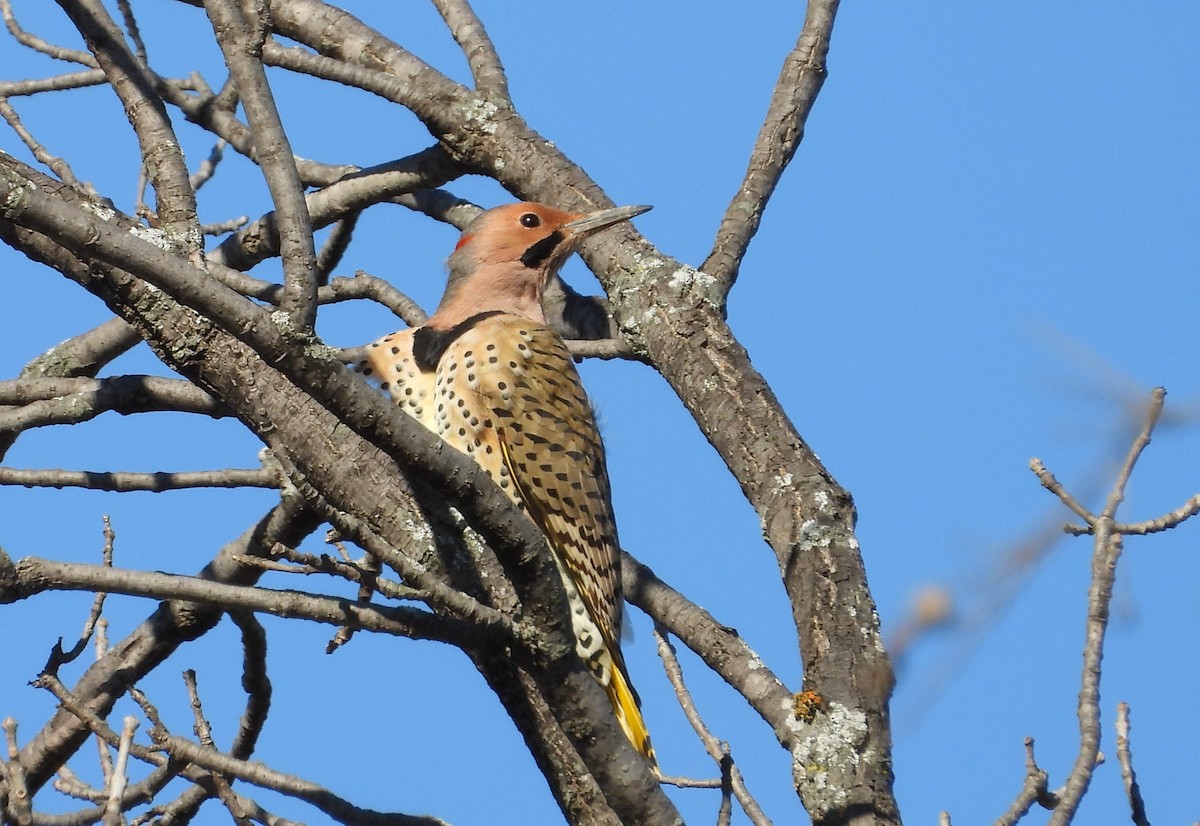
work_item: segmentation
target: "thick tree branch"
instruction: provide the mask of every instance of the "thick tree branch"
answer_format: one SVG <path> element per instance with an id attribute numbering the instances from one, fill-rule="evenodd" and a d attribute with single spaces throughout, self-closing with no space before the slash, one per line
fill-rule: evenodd
<path id="1" fill-rule="evenodd" d="M 51 348 L 31 361 L 21 372 L 21 378 L 47 377 L 51 378 L 94 377 L 111 361 L 128 351 L 142 340 L 135 330 L 120 318 L 113 318 L 90 330 L 73 337 Z"/>

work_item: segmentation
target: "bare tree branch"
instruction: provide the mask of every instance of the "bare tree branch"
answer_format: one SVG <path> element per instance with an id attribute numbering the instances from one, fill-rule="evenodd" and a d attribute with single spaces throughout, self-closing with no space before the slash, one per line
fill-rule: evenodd
<path id="1" fill-rule="evenodd" d="M 212 736 L 211 725 L 205 716 L 194 669 L 185 669 L 183 676 L 193 712 L 194 725 L 193 729 L 202 748 L 211 751 L 217 751 Z M 228 777 L 220 771 L 212 771 L 210 774 L 219 799 L 229 812 L 237 826 L 250 826 L 241 809 L 230 786 Z"/>
<path id="2" fill-rule="evenodd" d="M 1124 702 L 1118 703 L 1116 724 L 1117 738 L 1117 755 L 1127 799 L 1130 805 L 1131 818 L 1135 826 L 1150 826 L 1140 788 L 1132 762 L 1132 753 L 1129 743 L 1130 722 L 1129 705 Z"/>
<path id="3" fill-rule="evenodd" d="M 369 206 L 415 190 L 439 186 L 461 175 L 462 171 L 450 158 L 442 147 L 435 145 L 413 155 L 370 168 L 352 171 L 321 189 L 304 196 L 312 227 L 319 229 Z M 268 257 L 279 254 L 280 248 L 276 214 L 272 212 L 254 222 L 223 242 L 210 256 L 212 260 L 238 270 L 247 270 Z"/>
<path id="4" fill-rule="evenodd" d="M 39 52 L 57 60 L 77 63 L 99 69 L 99 64 L 91 54 L 58 46 L 50 43 L 37 36 L 24 30 L 17 21 L 11 7 L 11 0 L 0 0 L 0 12 L 3 16 L 7 29 L 17 42 L 35 51 Z"/>
<path id="5" fill-rule="evenodd" d="M 486 634 L 471 624 L 412 608 L 379 606 L 291 590 L 276 590 L 219 583 L 204 578 L 72 563 L 66 563 L 26 556 L 15 563 L 15 581 L 4 583 L 0 595 L 0 605 L 28 598 L 48 590 L 102 591 L 163 600 L 180 600 L 218 607 L 224 610 L 243 610 L 304 619 L 324 624 L 339 625 L 349 622 L 361 628 L 397 636 L 438 640 L 468 648 L 477 645 Z M 0 557 L 0 565 L 13 566 L 8 557 Z"/>
<path id="6" fill-rule="evenodd" d="M 100 68 L 82 71 L 57 75 L 42 79 L 33 79 L 18 81 L 5 80 L 0 82 L 0 97 L 9 98 L 63 90 L 84 88 L 107 83 L 107 77 Z"/>
<path id="7" fill-rule="evenodd" d="M 30 151 L 36 159 L 50 169 L 65 183 L 75 186 L 82 186 L 69 165 L 64 159 L 49 152 L 42 143 L 38 141 L 26 127 L 13 107 L 5 96 L 0 96 L 0 114 Z"/>
<path id="8" fill-rule="evenodd" d="M 114 318 L 90 331 L 72 338 L 54 347 L 31 361 L 21 372 L 22 378 L 95 376 L 100 369 L 114 358 L 127 351 L 141 340 L 136 331 L 121 319 Z M 18 435 L 0 427 L 0 458 L 4 457 Z"/>
<path id="9" fill-rule="evenodd" d="M 209 155 L 191 176 L 189 180 L 193 190 L 198 190 L 211 179 L 224 156 L 224 152 L 227 142 L 221 138 L 217 138 Z"/>
<path id="10" fill-rule="evenodd" d="M 446 826 L 445 821 L 433 817 L 383 813 L 360 808 L 314 783 L 270 769 L 260 763 L 243 761 L 212 749 L 208 749 L 176 736 L 166 736 L 157 745 L 174 758 L 237 778 L 243 781 L 306 801 L 330 816 L 342 822 L 367 826 Z"/>
<path id="11" fill-rule="evenodd" d="M 139 141 L 145 168 L 155 188 L 159 226 L 168 242 L 186 255 L 199 253 L 201 241 L 195 199 L 179 144 L 162 101 L 154 89 L 154 78 L 125 45 L 123 35 L 99 0 L 58 0 L 60 4 L 87 41 L 89 47 L 123 105 Z"/>
<path id="12" fill-rule="evenodd" d="M 710 731 L 697 710 L 683 679 L 682 669 L 664 626 L 656 625 L 654 631 L 660 657 L 663 661 L 664 668 L 685 714 L 708 754 L 722 770 L 723 778 L 727 776 L 730 789 L 741 805 L 751 823 L 757 826 L 770 826 L 771 822 L 746 787 L 742 774 L 732 760 L 728 745 L 718 740 Z"/>
<path id="13" fill-rule="evenodd" d="M 808 3 L 804 25 L 796 45 L 785 61 L 752 153 L 744 180 L 727 208 L 717 232 L 713 249 L 699 269 L 716 280 L 712 287 L 714 302 L 722 303 L 736 279 L 742 258 L 759 226 L 765 206 L 803 137 L 806 121 L 827 74 L 826 59 L 839 0 L 813 0 Z"/>
<path id="14" fill-rule="evenodd" d="M 93 377 L 111 361 L 132 348 L 142 340 L 128 324 L 119 318 L 113 318 L 86 332 L 73 337 L 53 347 L 30 362 L 21 372 L 21 378 L 48 377 Z"/>
<path id="15" fill-rule="evenodd" d="M 493 93 L 499 100 L 510 101 L 506 74 L 499 56 L 481 21 L 477 16 L 467 0 L 433 0 L 435 5 L 467 59 L 477 90 Z"/>
<path id="16" fill-rule="evenodd" d="M 1101 735 L 1099 697 L 1102 658 L 1117 563 L 1123 549 L 1123 536 L 1115 531 L 1115 515 L 1124 498 L 1127 484 L 1138 459 L 1150 441 L 1153 430 L 1161 415 L 1165 397 L 1164 388 L 1157 388 L 1153 393 L 1143 426 L 1131 445 L 1100 514 L 1093 515 L 1084 510 L 1053 478 L 1036 460 L 1031 463 L 1043 484 L 1086 521 L 1094 536 L 1091 584 L 1089 590 L 1083 669 L 1078 706 L 1080 738 L 1079 752 L 1050 820 L 1051 826 L 1062 826 L 1071 822 L 1088 787 L 1098 760 Z"/>
<path id="17" fill-rule="evenodd" d="M 280 483 L 277 472 L 269 468 L 238 469 L 186 472 L 158 472 L 146 473 L 111 471 L 71 471 L 59 469 L 29 469 L 0 467 L 0 485 L 19 485 L 27 487 L 77 487 L 93 490 L 120 492 L 145 491 L 161 492 L 203 487 L 220 488 L 254 487 L 261 488 L 278 488 Z"/>
<path id="18" fill-rule="evenodd" d="M 0 431 L 18 431 L 41 426 L 81 423 L 109 411 L 127 415 L 138 413 L 167 411 L 195 413 L 217 418 L 230 415 L 215 399 L 189 382 L 147 375 L 127 375 L 101 379 L 76 378 L 72 379 L 47 378 L 0 381 L 0 405 L 13 405 L 12 409 L 0 409 Z"/>
<path id="19" fill-rule="evenodd" d="M 285 15 L 288 22 L 302 24 L 306 32 L 316 34 L 310 27 L 314 25 L 336 27 L 348 35 L 337 42 L 315 36 L 300 40 L 321 53 L 316 55 L 298 47 L 284 47 L 270 41 L 263 45 L 264 63 L 369 91 L 408 108 L 418 115 L 434 113 L 440 104 L 427 98 L 426 94 L 443 95 L 449 100 L 466 91 L 403 48 L 365 27 L 349 13 L 323 3 L 306 0 L 306 4 L 292 11 L 272 3 L 272 24 L 277 27 Z M 386 72 L 361 65 L 366 52 L 359 47 L 365 40 L 383 52 L 379 56 L 386 66 Z M 291 26 L 275 29 L 291 38 Z M 358 53 L 360 57 L 351 57 L 341 52 Z"/>
<path id="20" fill-rule="evenodd" d="M 1024 743 L 1026 755 L 1026 775 L 1021 791 L 1008 810 L 994 822 L 994 826 L 1013 826 L 1027 814 L 1034 803 L 1039 803 L 1046 808 L 1053 809 L 1057 804 L 1057 799 L 1052 796 L 1048 788 L 1048 774 L 1038 766 L 1034 752 L 1034 738 L 1026 738 Z"/>
<path id="21" fill-rule="evenodd" d="M 118 754 L 109 786 L 109 794 L 102 822 L 106 826 L 122 826 L 123 820 L 121 816 L 125 792 L 128 785 L 127 767 L 131 743 L 138 726 L 137 720 L 131 716 L 126 716 L 119 744 Z"/>
<path id="22" fill-rule="evenodd" d="M 251 25 L 236 0 L 205 0 L 205 6 L 254 135 L 255 159 L 262 169 L 276 209 L 276 226 L 284 268 L 284 294 L 279 307 L 290 317 L 290 322 L 302 335 L 311 332 L 315 323 L 317 282 L 316 277 L 316 256 L 312 234 L 312 225 L 303 193 L 303 186 L 260 58 L 261 41 L 253 36 Z"/>
<path id="23" fill-rule="evenodd" d="M 790 747 L 793 735 L 790 713 L 792 694 L 738 635 L 734 629 L 721 625 L 707 612 L 662 581 L 646 566 L 636 560 L 626 552 L 621 556 L 625 598 L 677 637 L 748 701 L 752 707 L 773 729 L 781 744 Z"/>
<path id="24" fill-rule="evenodd" d="M 1200 494 L 1196 494 L 1179 508 L 1153 519 L 1135 523 L 1126 523 L 1118 522 L 1114 524 L 1114 531 L 1123 535 L 1146 535 L 1175 528 L 1184 522 L 1200 513 Z"/>

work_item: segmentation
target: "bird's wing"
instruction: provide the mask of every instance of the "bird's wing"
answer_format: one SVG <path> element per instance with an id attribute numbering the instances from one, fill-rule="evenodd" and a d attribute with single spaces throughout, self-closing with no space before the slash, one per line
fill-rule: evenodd
<path id="1" fill-rule="evenodd" d="M 619 575 L 619 549 L 604 451 L 592 409 L 568 351 L 558 335 L 546 327 L 517 316 L 501 315 L 480 321 L 450 346 L 439 365 L 439 395 L 446 420 L 438 427 L 445 439 L 467 439 L 480 462 L 544 532 L 615 658 L 620 659 L 621 586 Z M 456 420 L 455 408 L 466 410 L 475 407 L 480 409 L 478 429 L 470 427 L 470 416 Z"/>
<path id="2" fill-rule="evenodd" d="M 397 332 L 370 345 L 358 371 L 379 382 L 400 407 L 452 445 L 472 456 L 544 533 L 562 572 L 573 613 L 585 609 L 592 623 L 572 617 L 576 637 L 591 635 L 587 627 L 594 626 L 602 639 L 580 639 L 577 647 L 604 687 L 623 731 L 653 765 L 657 761 L 628 676 L 619 644 L 622 604 L 618 543 L 604 451 L 595 418 L 573 362 L 562 340 L 550 329 L 520 317 L 502 314 L 485 316 L 457 331 L 443 346 L 434 371 L 422 371 L 413 352 L 414 330 Z"/>

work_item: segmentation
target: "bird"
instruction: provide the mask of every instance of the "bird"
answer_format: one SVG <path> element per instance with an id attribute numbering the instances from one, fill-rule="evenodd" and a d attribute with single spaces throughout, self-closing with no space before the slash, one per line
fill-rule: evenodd
<path id="1" fill-rule="evenodd" d="M 649 210 L 649 206 L 616 207 L 583 213 L 563 211 L 543 204 L 522 202 L 485 210 L 467 226 L 449 259 L 448 285 L 436 310 L 424 325 L 390 334 L 370 344 L 357 370 L 378 383 L 399 407 L 451 445 L 472 457 L 544 534 L 566 590 L 577 652 L 606 692 L 621 728 L 636 750 L 656 769 L 657 761 L 620 648 L 623 603 L 618 538 L 604 448 L 594 412 L 564 340 L 548 325 L 541 303 L 543 290 L 584 238 Z"/>

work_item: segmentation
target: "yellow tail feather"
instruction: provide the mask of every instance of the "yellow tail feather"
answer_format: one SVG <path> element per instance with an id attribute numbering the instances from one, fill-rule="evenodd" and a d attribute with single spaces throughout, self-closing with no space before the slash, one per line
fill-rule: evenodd
<path id="1" fill-rule="evenodd" d="M 619 723 L 628 739 L 650 764 L 656 771 L 658 767 L 655 753 L 649 735 L 633 692 L 621 668 L 615 662 L 611 670 L 611 680 L 605 688 Z"/>

